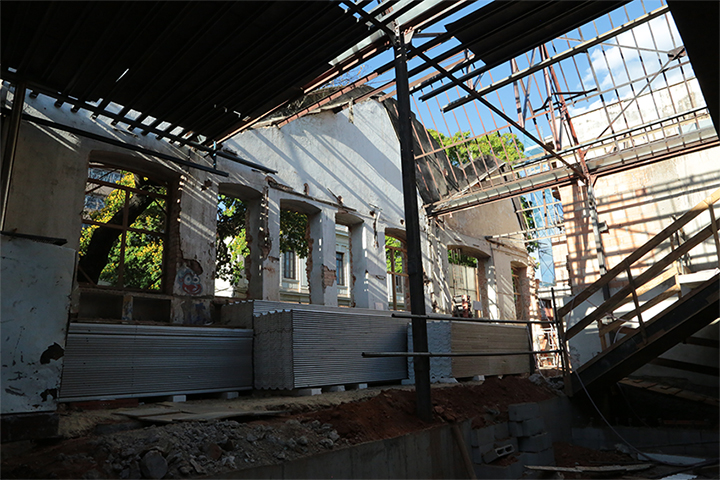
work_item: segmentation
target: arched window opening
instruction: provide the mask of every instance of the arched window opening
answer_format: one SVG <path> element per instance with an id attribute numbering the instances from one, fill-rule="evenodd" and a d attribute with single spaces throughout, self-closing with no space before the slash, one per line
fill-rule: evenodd
<path id="1" fill-rule="evenodd" d="M 227 195 L 222 194 L 218 195 L 216 242 L 215 296 L 246 298 L 248 286 L 247 276 L 245 271 L 246 257 L 249 253 L 246 235 L 247 206 L 245 202 L 237 198 Z"/>
<path id="2" fill-rule="evenodd" d="M 96 162 L 90 162 L 85 192 L 77 278 L 79 283 L 94 286 L 141 290 L 162 291 L 164 287 L 165 246 L 167 242 L 168 208 L 168 182 L 133 171 Z"/>
<path id="3" fill-rule="evenodd" d="M 409 310 L 410 305 L 409 298 L 409 279 L 407 271 L 407 250 L 405 242 L 398 238 L 386 235 L 385 242 L 386 258 L 388 278 L 388 294 L 389 308 L 393 310 Z"/>

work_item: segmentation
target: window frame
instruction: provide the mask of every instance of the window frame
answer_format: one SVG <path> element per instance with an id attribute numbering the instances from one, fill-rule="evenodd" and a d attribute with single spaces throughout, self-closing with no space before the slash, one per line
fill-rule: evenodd
<path id="1" fill-rule="evenodd" d="M 120 251 L 117 266 L 117 278 L 114 285 L 104 285 L 93 282 L 83 270 L 78 261 L 77 281 L 80 286 L 100 289 L 163 294 L 167 288 L 169 235 L 171 198 L 169 181 L 133 168 L 125 166 L 118 166 L 96 161 L 91 161 L 88 166 L 85 186 L 83 210 L 80 214 L 81 218 L 81 226 L 80 237 L 86 226 L 95 226 L 99 228 L 107 228 L 121 231 L 120 236 L 112 242 L 120 241 Z M 162 258 L 160 262 L 160 275 L 158 289 L 125 285 L 126 255 L 129 233 L 134 233 L 142 235 L 150 235 L 159 239 L 162 246 Z M 140 194 L 164 202 L 164 224 L 159 232 L 131 226 L 145 213 L 152 203 L 130 223 L 129 218 L 129 203 L 134 194 Z M 114 213 L 122 211 L 122 223 L 118 224 L 103 222 L 87 218 L 88 212 L 102 210 L 97 208 L 90 210 L 86 209 L 88 197 L 100 197 L 93 192 L 103 188 L 113 189 L 107 194 L 103 196 L 103 206 L 108 197 L 117 190 L 122 191 L 124 195 L 121 208 Z M 125 174 L 129 174 L 150 180 L 166 190 L 164 194 L 103 180 L 107 174 L 98 178 L 91 176 L 93 171 L 101 170 L 111 173 L 116 173 L 120 175 L 120 181 Z M 82 258 L 78 248 L 78 259 Z"/>

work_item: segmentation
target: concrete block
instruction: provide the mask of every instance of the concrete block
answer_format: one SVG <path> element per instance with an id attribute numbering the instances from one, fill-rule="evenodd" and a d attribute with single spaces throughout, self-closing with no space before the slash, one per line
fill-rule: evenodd
<path id="1" fill-rule="evenodd" d="M 539 417 L 540 415 L 540 410 L 538 404 L 533 402 L 534 403 L 527 403 L 513 404 L 508 406 L 509 420 L 519 422 L 521 421 Z"/>
<path id="2" fill-rule="evenodd" d="M 310 396 L 319 395 L 323 392 L 321 388 L 304 388 L 302 389 L 297 389 L 292 391 L 293 396 Z"/>
<path id="3" fill-rule="evenodd" d="M 526 452 L 522 455 L 524 455 L 525 465 L 540 466 L 554 466 L 555 464 L 554 450 L 551 448 L 537 452 Z"/>
<path id="4" fill-rule="evenodd" d="M 165 396 L 165 401 L 172 402 L 184 402 L 188 399 L 186 395 L 171 395 L 166 397 Z"/>
<path id="5" fill-rule="evenodd" d="M 368 387 L 367 383 L 358 383 L 354 384 L 349 384 L 345 385 L 346 390 L 358 390 L 367 389 Z"/>
<path id="6" fill-rule="evenodd" d="M 473 376 L 471 380 L 474 381 L 483 381 L 485 380 L 485 376 L 483 375 L 475 375 L 477 376 Z"/>
<path id="7" fill-rule="evenodd" d="M 535 418 L 531 419 L 525 420 L 520 423 L 522 431 L 521 437 L 528 437 L 539 434 L 545 432 L 545 424 L 543 418 Z"/>
<path id="8" fill-rule="evenodd" d="M 235 391 L 230 391 L 232 392 L 224 392 L 220 393 L 219 397 L 220 399 L 227 400 L 234 399 L 239 397 L 239 392 Z"/>
<path id="9" fill-rule="evenodd" d="M 514 451 L 519 451 L 518 440 L 516 437 L 508 437 L 508 438 L 495 441 L 494 446 L 495 448 L 499 448 L 504 447 L 508 445 L 510 445 L 513 447 Z"/>
<path id="10" fill-rule="evenodd" d="M 322 390 L 324 392 L 344 392 L 345 390 L 345 386 L 343 385 L 337 385 L 339 386 L 335 386 L 323 387 Z"/>
<path id="11" fill-rule="evenodd" d="M 510 437 L 508 422 L 504 422 L 499 424 L 494 425 L 494 431 L 496 440 L 497 439 L 505 439 L 509 437 Z"/>
<path id="12" fill-rule="evenodd" d="M 490 463 L 499 458 L 499 456 L 497 453 L 496 449 L 492 449 L 484 453 L 482 457 L 483 463 Z"/>
<path id="13" fill-rule="evenodd" d="M 552 441 L 550 435 L 546 433 L 542 433 L 542 434 L 526 437 L 519 438 L 519 450 L 522 452 L 529 452 L 534 453 L 543 451 L 552 447 Z"/>
<path id="14" fill-rule="evenodd" d="M 478 429 L 473 429 L 471 432 L 471 446 L 476 447 L 487 444 L 492 444 L 495 439 L 495 433 L 494 426 L 489 426 Z"/>
<path id="15" fill-rule="evenodd" d="M 523 435 L 523 431 L 522 426 L 519 422 L 508 422 L 508 424 L 510 436 L 515 437 L 520 437 Z"/>
<path id="16" fill-rule="evenodd" d="M 480 464 L 484 463 L 484 458 L 483 460 L 484 455 L 495 448 L 493 444 L 486 444 L 479 447 L 473 447 L 471 451 L 471 455 L 473 463 Z"/>
<path id="17" fill-rule="evenodd" d="M 512 444 L 508 444 L 500 447 L 496 447 L 495 450 L 494 450 L 498 457 L 501 457 L 506 456 L 510 454 L 515 453 L 516 450 Z"/>

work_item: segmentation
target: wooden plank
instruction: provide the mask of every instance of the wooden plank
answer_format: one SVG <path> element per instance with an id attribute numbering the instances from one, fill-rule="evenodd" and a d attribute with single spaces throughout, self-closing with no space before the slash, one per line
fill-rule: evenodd
<path id="1" fill-rule="evenodd" d="M 596 466 L 557 467 L 555 466 L 536 466 L 526 465 L 525 468 L 530 470 L 554 472 L 581 473 L 594 473 L 606 475 L 616 473 L 635 472 L 645 470 L 651 468 L 653 464 L 637 464 L 633 465 L 618 465 Z"/>
<path id="2" fill-rule="evenodd" d="M 199 413 L 194 413 L 182 412 L 164 415 L 145 416 L 138 418 L 141 420 L 156 423 L 168 423 L 184 421 L 209 421 L 245 417 L 250 417 L 254 418 L 274 416 L 289 413 L 289 410 L 265 411 L 221 410 L 223 411 L 211 411 Z"/>
<path id="3" fill-rule="evenodd" d="M 629 265 L 631 265 L 640 259 L 668 238 L 677 230 L 686 224 L 720 199 L 720 188 L 705 199 L 700 202 L 671 224 L 623 260 L 594 283 L 574 297 L 571 302 L 562 307 L 557 311 L 560 318 L 566 316 L 575 306 L 579 305 L 611 281 Z"/>
<path id="4" fill-rule="evenodd" d="M 656 276 L 678 258 L 685 254 L 708 238 L 712 232 L 709 225 L 690 239 L 689 239 L 680 247 L 669 254 L 649 268 L 635 279 L 636 285 L 643 285 L 648 281 Z M 631 292 L 631 286 L 627 285 L 602 304 L 591 313 L 567 330 L 566 337 L 568 340 L 582 331 L 585 327 L 603 316 L 609 311 L 615 307 Z"/>
<path id="5" fill-rule="evenodd" d="M 181 410 L 167 407 L 160 407 L 150 406 L 152 407 L 117 411 L 112 414 L 121 415 L 133 418 L 139 418 L 149 416 L 155 416 L 179 413 L 182 411 Z"/>

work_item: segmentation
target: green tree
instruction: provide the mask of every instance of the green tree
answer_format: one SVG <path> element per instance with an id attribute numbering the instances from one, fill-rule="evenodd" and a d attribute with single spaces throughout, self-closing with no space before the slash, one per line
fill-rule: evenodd
<path id="1" fill-rule="evenodd" d="M 226 195 L 219 195 L 217 211 L 216 250 L 216 267 L 215 276 L 236 286 L 245 275 L 244 259 L 250 252 L 247 244 L 246 229 L 246 222 L 247 208 L 243 201 Z M 309 246 L 307 237 L 308 219 L 306 214 L 281 209 L 280 220 L 280 252 L 293 251 L 300 257 L 304 258 L 308 256 Z"/>
<path id="2" fill-rule="evenodd" d="M 246 218 L 247 210 L 245 205 L 241 200 L 221 194 L 218 199 L 217 214 L 216 243 L 216 267 L 215 276 L 236 286 L 244 275 L 244 257 L 249 254 L 246 237 Z"/>
<path id="3" fill-rule="evenodd" d="M 511 133 L 499 134 L 489 134 L 461 144 L 453 145 L 471 137 L 471 131 L 459 132 L 450 137 L 431 129 L 427 131 L 440 146 L 446 147 L 445 151 L 451 164 L 457 167 L 469 163 L 471 157 L 476 161 L 481 153 L 485 155 L 492 155 L 503 161 L 507 161 L 512 165 L 524 157 L 524 145 L 518 140 L 516 135 Z"/>
<path id="4" fill-rule="evenodd" d="M 127 230 L 125 234 L 125 251 L 122 259 L 122 230 L 90 224 L 84 224 L 80 237 L 79 264 L 81 272 L 79 278 L 97 283 L 103 281 L 115 286 L 155 290 L 159 290 L 162 284 L 163 262 L 164 251 L 162 234 L 165 229 L 167 214 L 165 207 L 165 199 L 121 189 L 114 189 L 104 200 L 103 208 L 86 212 L 86 218 L 92 221 L 112 225 L 122 225 L 127 195 L 129 228 L 158 233 L 144 233 Z M 122 176 L 116 184 L 166 196 L 166 188 L 145 177 L 128 172 L 122 172 Z M 119 285 L 120 263 L 123 263 L 123 285 Z"/>

